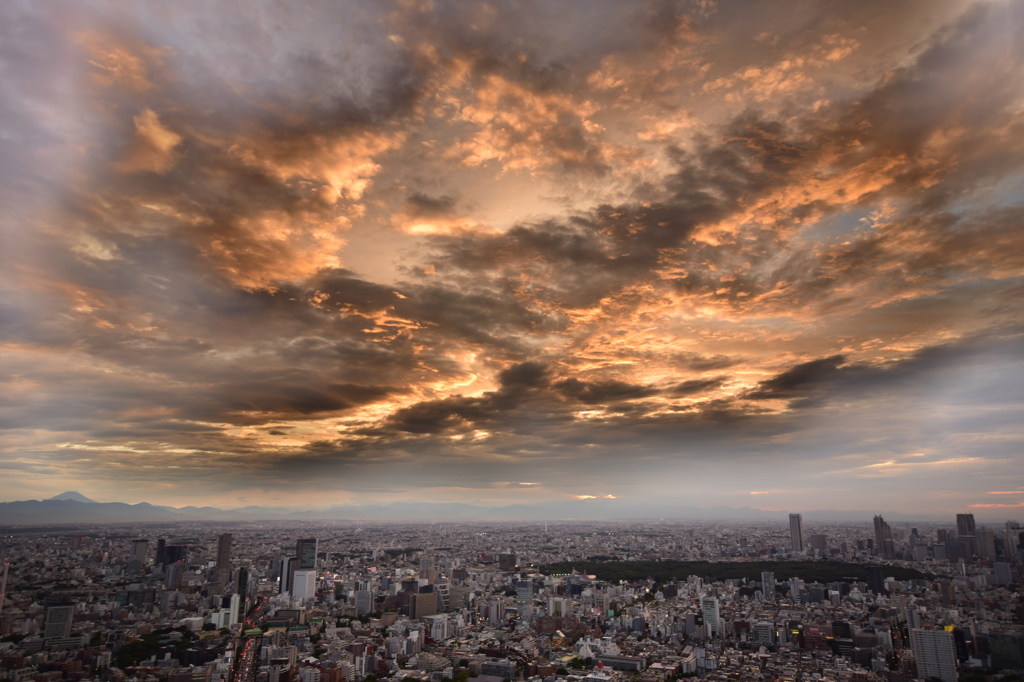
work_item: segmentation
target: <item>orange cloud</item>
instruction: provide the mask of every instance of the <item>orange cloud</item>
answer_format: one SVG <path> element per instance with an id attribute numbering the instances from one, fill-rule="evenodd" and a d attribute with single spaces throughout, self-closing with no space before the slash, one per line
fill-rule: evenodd
<path id="1" fill-rule="evenodd" d="M 93 31 L 89 31 L 78 34 L 77 41 L 87 52 L 86 62 L 92 69 L 92 76 L 95 82 L 104 87 L 119 86 L 131 91 L 141 93 L 155 87 L 150 77 L 150 70 L 162 68 L 164 59 L 173 53 L 167 48 L 157 48 L 136 40 L 120 40 L 111 35 Z"/>
<path id="2" fill-rule="evenodd" d="M 731 91 L 727 98 L 737 99 L 742 95 L 750 95 L 756 101 L 761 102 L 802 92 L 822 89 L 814 74 L 815 69 L 831 68 L 833 64 L 849 56 L 861 44 L 857 40 L 837 34 L 832 34 L 823 37 L 802 53 L 794 52 L 787 53 L 782 59 L 768 66 L 747 66 L 726 77 L 722 77 L 704 83 L 702 92 L 711 93 L 722 89 Z"/>
<path id="3" fill-rule="evenodd" d="M 360 200 L 381 168 L 374 157 L 399 147 L 407 136 L 402 131 L 360 130 L 346 131 L 340 130 L 332 134 L 300 131 L 280 136 L 258 129 L 250 135 L 233 136 L 224 143 L 227 152 L 247 165 L 260 167 L 282 182 L 315 182 L 310 192 L 327 205 Z"/>
<path id="4" fill-rule="evenodd" d="M 175 162 L 174 149 L 182 142 L 183 138 L 163 124 L 156 113 L 152 109 L 146 108 L 133 118 L 135 129 L 135 138 L 125 159 L 116 165 L 119 170 L 126 172 L 148 171 L 158 173 L 165 173 Z"/>
<path id="5" fill-rule="evenodd" d="M 482 78 L 469 95 L 463 95 L 468 101 L 456 104 L 459 119 L 476 125 L 476 132 L 466 141 L 455 144 L 447 153 L 467 166 L 476 167 L 492 160 L 499 161 L 503 169 L 535 171 L 558 166 L 576 168 L 596 168 L 604 165 L 603 145 L 597 140 L 603 128 L 589 119 L 599 108 L 591 101 L 579 102 L 569 93 L 533 89 L 495 74 L 490 74 Z"/>
<path id="6" fill-rule="evenodd" d="M 421 194 L 413 194 L 404 203 L 401 208 L 392 214 L 392 224 L 395 228 L 412 235 L 427 235 L 450 234 L 480 229 L 479 224 L 473 219 L 461 214 L 457 208 L 455 199 L 449 196 L 431 197 Z"/>

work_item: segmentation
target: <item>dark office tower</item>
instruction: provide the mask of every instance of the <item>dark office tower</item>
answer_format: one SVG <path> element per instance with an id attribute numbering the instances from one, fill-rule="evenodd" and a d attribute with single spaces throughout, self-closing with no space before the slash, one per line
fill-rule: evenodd
<path id="1" fill-rule="evenodd" d="M 144 565 L 148 551 L 148 540 L 144 539 L 137 539 L 132 541 L 129 554 L 129 558 L 127 568 L 127 573 L 139 573 Z"/>
<path id="2" fill-rule="evenodd" d="M 895 559 L 895 550 L 891 530 L 888 524 L 884 520 L 882 516 L 879 515 L 874 517 L 874 526 L 876 555 L 886 559 Z"/>
<path id="3" fill-rule="evenodd" d="M 164 564 L 167 565 L 178 562 L 183 562 L 186 560 L 188 547 L 187 545 L 165 545 L 163 550 L 164 554 Z"/>
<path id="4" fill-rule="evenodd" d="M 297 541 L 296 550 L 296 557 L 299 561 L 297 569 L 301 570 L 312 570 L 316 569 L 317 548 L 318 542 L 316 538 L 302 539 Z"/>
<path id="5" fill-rule="evenodd" d="M 498 556 L 499 570 L 510 572 L 515 570 L 517 565 L 517 556 L 513 553 L 503 553 Z"/>
<path id="6" fill-rule="evenodd" d="M 976 538 L 976 529 L 974 515 L 967 512 L 967 514 L 957 514 L 957 531 L 958 535 L 957 540 L 964 543 L 965 547 L 965 553 L 969 559 L 979 554 Z"/>
<path id="7" fill-rule="evenodd" d="M 164 571 L 165 575 L 165 586 L 167 589 L 174 590 L 181 587 L 184 572 L 186 567 L 184 561 L 178 561 L 167 564 Z"/>
<path id="8" fill-rule="evenodd" d="M 235 593 L 239 594 L 244 599 L 248 593 L 248 587 L 249 579 L 247 567 L 239 567 L 236 572 L 236 575 L 234 583 L 235 587 Z"/>
<path id="9" fill-rule="evenodd" d="M 946 560 L 951 564 L 957 564 L 962 561 L 967 561 L 971 559 L 970 549 L 968 543 L 960 540 L 945 543 Z"/>
<path id="10" fill-rule="evenodd" d="M 155 564 L 158 566 L 163 566 L 166 562 L 166 539 L 160 538 L 157 542 L 156 554 L 155 559 Z"/>
<path id="11" fill-rule="evenodd" d="M 867 566 L 867 581 L 868 589 L 877 595 L 881 595 L 885 594 L 884 577 L 884 567 L 880 566 Z"/>
<path id="12" fill-rule="evenodd" d="M 299 570 L 299 559 L 296 557 L 289 557 L 285 564 L 280 591 L 283 592 L 291 593 L 294 583 L 294 575 L 297 570 Z"/>
<path id="13" fill-rule="evenodd" d="M 938 529 L 936 532 L 936 542 L 941 543 L 951 542 L 955 540 L 953 533 L 947 529 Z"/>
<path id="14" fill-rule="evenodd" d="M 232 539 L 232 534 L 226 533 L 220 536 L 218 544 L 218 548 L 216 568 L 223 569 L 230 567 L 230 559 Z"/>
<path id="15" fill-rule="evenodd" d="M 810 549 L 820 556 L 826 555 L 828 550 L 828 540 L 827 535 L 821 534 L 812 534 L 810 537 Z"/>
<path id="16" fill-rule="evenodd" d="M 940 588 L 939 593 L 942 604 L 948 606 L 955 605 L 957 600 L 955 586 L 953 582 L 948 580 L 940 581 Z"/>
<path id="17" fill-rule="evenodd" d="M 976 536 L 976 529 L 974 515 L 970 513 L 965 514 L 956 514 L 958 536 Z"/>
<path id="18" fill-rule="evenodd" d="M 272 556 L 269 562 L 269 573 L 268 577 L 272 582 L 280 580 L 286 568 L 287 557 L 285 557 L 279 553 Z"/>
<path id="19" fill-rule="evenodd" d="M 802 514 L 790 514 L 789 517 L 791 537 L 791 547 L 793 552 L 800 552 L 804 551 L 804 546 L 802 522 Z"/>
<path id="20" fill-rule="evenodd" d="M 836 645 L 836 653 L 840 656 L 851 658 L 854 648 L 853 637 L 853 629 L 849 622 L 843 621 L 833 621 L 832 626 L 833 635 Z"/>
<path id="21" fill-rule="evenodd" d="M 218 544 L 217 558 L 214 571 L 214 580 L 222 591 L 226 591 L 231 575 L 230 560 L 232 537 L 231 533 L 225 533 L 220 536 Z"/>
<path id="22" fill-rule="evenodd" d="M 65 605 L 55 605 L 47 607 L 45 620 L 44 633 L 44 638 L 65 638 L 70 637 L 74 610 L 74 605 Z"/>

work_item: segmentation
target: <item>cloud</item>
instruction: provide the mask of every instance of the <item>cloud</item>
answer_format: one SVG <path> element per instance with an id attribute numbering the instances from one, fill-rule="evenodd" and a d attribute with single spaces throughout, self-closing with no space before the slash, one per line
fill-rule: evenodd
<path id="1" fill-rule="evenodd" d="M 566 378 L 554 384 L 554 388 L 564 395 L 585 404 L 604 404 L 650 397 L 656 394 L 660 391 L 651 387 L 635 385 L 620 381 L 586 382 L 573 378 Z"/>
<path id="2" fill-rule="evenodd" d="M 133 118 L 135 126 L 135 140 L 124 161 L 118 164 L 118 169 L 127 172 L 148 171 L 162 174 L 171 167 L 175 160 L 173 150 L 182 142 L 182 137 L 166 127 L 159 119 L 156 113 L 147 108 Z"/>
<path id="3" fill-rule="evenodd" d="M 96 4 L 66 20 L 46 8 L 6 8 L 3 85 L 0 175 L 7 181 L 0 273 L 4 452 L 24 476 L 129 480 L 141 491 L 161 476 L 173 485 L 200 477 L 211 490 L 231 490 L 233 462 L 250 461 L 244 485 L 300 488 L 329 474 L 355 490 L 400 468 L 395 490 L 516 481 L 525 462 L 547 486 L 589 496 L 619 494 L 628 481 L 693 475 L 707 492 L 742 468 L 728 490 L 793 491 L 772 472 L 792 465 L 810 475 L 937 483 L 971 469 L 972 496 L 998 489 L 994 462 L 1012 460 L 1021 439 L 1011 416 L 1016 410 L 1024 249 L 1018 225 L 1021 160 L 1019 7 L 985 4 L 966 9 L 817 6 L 807 17 L 776 17 L 766 29 L 763 10 L 730 5 L 598 3 L 582 23 L 564 6 L 463 6 L 440 2 L 294 11 L 271 2 L 262 19 L 157 7 L 125 14 Z M 888 18 L 876 32 L 859 28 L 879 16 Z"/>
<path id="4" fill-rule="evenodd" d="M 477 223 L 459 214 L 456 209 L 456 198 L 446 195 L 433 197 L 420 193 L 413 193 L 406 200 L 401 210 L 394 215 L 393 224 L 399 229 L 415 235 L 446 234 L 477 228 Z"/>
<path id="5" fill-rule="evenodd" d="M 834 377 L 838 369 L 845 362 L 845 357 L 840 354 L 799 364 L 768 380 L 762 381 L 756 389 L 748 393 L 746 397 L 756 400 L 787 398 L 801 396 L 818 387 L 821 383 Z"/>

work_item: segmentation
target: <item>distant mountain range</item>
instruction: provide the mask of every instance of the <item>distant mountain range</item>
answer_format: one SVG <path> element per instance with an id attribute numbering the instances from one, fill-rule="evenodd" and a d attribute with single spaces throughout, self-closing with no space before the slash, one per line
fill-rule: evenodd
<path id="1" fill-rule="evenodd" d="M 185 521 L 400 521 L 423 522 L 443 521 L 602 520 L 731 520 L 788 522 L 788 512 L 723 506 L 709 508 L 609 499 L 577 500 L 501 506 L 479 506 L 461 503 L 397 503 L 377 505 L 354 505 L 302 510 L 254 506 L 231 509 L 187 506 L 179 508 L 148 504 L 98 503 L 72 490 L 45 500 L 34 500 L 0 503 L 0 525 L 86 524 L 109 523 L 151 523 Z M 815 510 L 802 512 L 806 522 L 871 522 L 874 511 Z M 935 521 L 950 520 L 943 516 L 902 514 L 894 512 L 881 512 L 889 522 Z"/>

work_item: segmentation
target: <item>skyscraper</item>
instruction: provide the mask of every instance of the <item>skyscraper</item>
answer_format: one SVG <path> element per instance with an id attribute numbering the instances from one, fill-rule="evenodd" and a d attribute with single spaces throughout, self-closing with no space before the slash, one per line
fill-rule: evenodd
<path id="1" fill-rule="evenodd" d="M 425 578 L 428 582 L 432 584 L 436 582 L 437 573 L 436 568 L 436 557 L 427 554 L 423 554 L 420 559 L 420 566 L 419 573 L 420 577 Z"/>
<path id="2" fill-rule="evenodd" d="M 891 529 L 882 516 L 878 515 L 874 516 L 875 553 L 879 556 L 885 559 L 895 559 L 895 552 Z"/>
<path id="3" fill-rule="evenodd" d="M 810 537 L 810 549 L 820 556 L 826 555 L 828 551 L 828 537 L 824 534 L 812 534 Z"/>
<path id="4" fill-rule="evenodd" d="M 306 600 L 312 599 L 316 593 L 316 581 L 317 575 L 315 570 L 300 570 L 295 571 L 293 578 L 293 585 L 290 591 L 293 597 L 297 597 Z"/>
<path id="5" fill-rule="evenodd" d="M 232 540 L 232 533 L 225 533 L 220 536 L 218 544 L 218 550 L 216 564 L 216 569 L 229 569 L 230 565 L 230 560 Z"/>
<path id="6" fill-rule="evenodd" d="M 240 595 L 244 601 L 248 594 L 248 569 L 245 567 L 239 567 L 237 570 L 237 575 L 235 581 L 235 592 Z"/>
<path id="7" fill-rule="evenodd" d="M 993 560 L 997 558 L 996 549 L 996 536 L 994 531 L 986 527 L 976 528 L 976 541 L 975 543 L 977 556 L 982 559 Z"/>
<path id="8" fill-rule="evenodd" d="M 802 514 L 794 513 L 789 515 L 792 552 L 801 552 L 805 550 L 803 538 Z"/>
<path id="9" fill-rule="evenodd" d="M 775 576 L 774 572 L 762 572 L 761 576 L 763 599 L 766 602 L 775 602 L 776 584 Z"/>
<path id="10" fill-rule="evenodd" d="M 299 569 L 299 559 L 296 557 L 291 557 L 286 560 L 282 574 L 280 591 L 283 593 L 290 593 L 293 589 L 295 572 Z"/>
<path id="11" fill-rule="evenodd" d="M 521 619 L 527 623 L 532 616 L 532 609 L 534 593 L 534 585 L 532 580 L 521 580 L 516 582 L 516 606 Z"/>
<path id="12" fill-rule="evenodd" d="M 958 536 L 976 536 L 976 529 L 974 515 L 971 513 L 967 513 L 963 514 L 956 514 Z"/>
<path id="13" fill-rule="evenodd" d="M 302 539 L 297 541 L 296 550 L 296 557 L 299 561 L 298 566 L 299 569 L 315 569 L 318 547 L 318 540 L 314 538 Z"/>
<path id="14" fill-rule="evenodd" d="M 945 630 L 933 630 L 911 629 L 910 634 L 911 645 L 914 652 L 918 668 L 918 676 L 922 678 L 936 678 L 946 682 L 957 682 L 956 656 L 953 633 Z"/>
<path id="15" fill-rule="evenodd" d="M 129 558 L 127 568 L 127 573 L 137 573 L 141 571 L 142 567 L 145 563 L 148 552 L 148 540 L 144 539 L 137 539 L 132 541 L 129 553 Z"/>
<path id="16" fill-rule="evenodd" d="M 957 514 L 957 531 L 958 535 L 957 540 L 964 543 L 966 556 L 968 560 L 979 554 L 976 539 L 976 529 L 974 515 L 970 513 L 964 514 Z"/>
<path id="17" fill-rule="evenodd" d="M 1005 558 L 1011 558 L 1017 553 L 1020 533 L 1020 523 L 1013 521 L 1007 521 L 1005 524 Z"/>
<path id="18" fill-rule="evenodd" d="M 226 533 L 219 536 L 217 556 L 214 572 L 214 578 L 216 582 L 222 589 L 227 588 L 230 578 L 231 573 L 230 560 L 232 537 L 231 533 Z"/>
<path id="19" fill-rule="evenodd" d="M 870 591 L 877 595 L 881 595 L 885 594 L 884 570 L 884 566 L 868 566 L 866 570 L 867 572 L 867 586 Z"/>
<path id="20" fill-rule="evenodd" d="M 702 596 L 700 599 L 700 605 L 703 617 L 705 628 L 705 634 L 709 637 L 714 637 L 722 635 L 721 628 L 719 603 L 717 598 L 712 596 Z"/>

